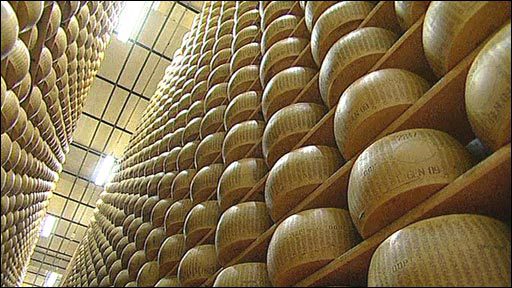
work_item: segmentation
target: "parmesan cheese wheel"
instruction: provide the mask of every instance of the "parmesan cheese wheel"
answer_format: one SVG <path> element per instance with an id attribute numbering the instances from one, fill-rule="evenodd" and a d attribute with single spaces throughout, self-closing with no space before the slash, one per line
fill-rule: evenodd
<path id="1" fill-rule="evenodd" d="M 198 69 L 196 72 L 194 80 L 197 83 L 199 83 L 203 81 L 207 81 L 210 73 L 210 65 L 206 65 Z"/>
<path id="2" fill-rule="evenodd" d="M 244 45 L 232 55 L 230 62 L 230 70 L 233 75 L 238 69 L 251 64 L 259 64 L 261 59 L 260 44 L 255 42 Z"/>
<path id="3" fill-rule="evenodd" d="M 189 122 L 193 119 L 195 118 L 204 116 L 204 101 L 202 100 L 198 100 L 191 104 L 191 105 L 189 109 L 188 108 L 187 118 L 187 122 Z"/>
<path id="4" fill-rule="evenodd" d="M 229 63 L 232 54 L 230 48 L 226 48 L 222 50 L 221 50 L 214 55 L 211 62 L 211 68 L 212 72 L 216 68 L 223 64 Z"/>
<path id="5" fill-rule="evenodd" d="M 215 43 L 215 39 L 211 38 L 213 39 L 211 39 L 204 41 L 201 49 L 201 53 L 204 53 L 208 51 L 212 50 Z M 213 54 L 215 54 L 215 51 L 213 51 Z"/>
<path id="6" fill-rule="evenodd" d="M 279 159 L 269 172 L 265 187 L 265 201 L 269 209 L 269 213 L 274 221 L 278 221 L 322 184 L 342 166 L 343 160 L 337 149 L 325 146 L 307 146 L 288 153 Z"/>
<path id="7" fill-rule="evenodd" d="M 214 201 L 206 201 L 196 205 L 190 211 L 185 220 L 184 226 L 185 244 L 187 248 L 193 247 L 211 231 L 215 230 L 221 214 L 219 210 L 219 206 L 217 201 L 213 200 Z M 214 244 L 214 234 L 205 240 L 202 244 Z"/>
<path id="8" fill-rule="evenodd" d="M 197 287 L 206 281 L 210 277 L 220 268 L 217 262 L 215 249 L 215 245 L 200 245 L 189 250 L 184 256 L 180 262 L 178 269 L 178 279 L 181 285 L 188 287 Z"/>
<path id="9" fill-rule="evenodd" d="M 9 53 L 2 61 L 1 70 L 1 74 L 6 84 L 7 89 L 11 89 L 20 83 L 25 77 L 28 72 L 29 74 L 30 62 L 30 57 L 29 52 L 23 41 L 18 39 Z M 47 72 L 46 70 L 45 77 L 49 74 L 51 67 L 50 65 Z M 51 54 L 48 53 L 47 56 L 50 57 L 50 61 L 49 66 L 51 63 Z"/>
<path id="10" fill-rule="evenodd" d="M 229 34 L 230 36 L 233 31 L 234 24 L 234 20 L 233 19 L 229 19 L 221 23 L 216 33 L 216 38 L 217 40 L 221 38 L 221 37 Z"/>
<path id="11" fill-rule="evenodd" d="M 227 63 L 219 66 L 213 70 L 210 74 L 208 78 L 208 87 L 212 87 L 217 84 L 228 81 L 230 74 L 230 65 Z"/>
<path id="12" fill-rule="evenodd" d="M 137 276 L 136 282 L 136 286 L 134 287 L 151 287 L 155 285 L 159 280 L 160 279 L 158 271 L 158 263 L 155 261 L 152 261 L 145 263 L 141 268 Z"/>
<path id="13" fill-rule="evenodd" d="M 191 182 L 196 173 L 196 169 L 188 169 L 182 171 L 177 174 L 174 180 L 171 188 L 172 192 L 172 198 L 178 200 L 178 199 L 182 199 L 185 197 L 189 195 L 189 190 Z"/>
<path id="14" fill-rule="evenodd" d="M 329 8 L 335 4 L 339 2 L 335 1 L 306 1 L 304 12 L 305 16 L 304 17 L 306 26 L 309 31 L 312 32 L 312 30 L 318 20 L 319 17 Z"/>
<path id="15" fill-rule="evenodd" d="M 294 15 L 301 16 L 302 13 L 300 7 L 296 5 L 296 1 L 271 1 L 263 10 L 261 25 L 262 30 L 265 31 L 269 25 L 279 17 L 283 15 L 290 14 Z"/>
<path id="16" fill-rule="evenodd" d="M 128 270 L 129 278 L 131 281 L 135 281 L 138 273 L 141 268 L 147 261 L 144 250 L 140 250 L 136 252 L 131 256 L 131 257 L 128 264 Z"/>
<path id="17" fill-rule="evenodd" d="M 172 204 L 173 202 L 169 199 L 163 199 L 159 198 L 162 199 L 157 202 L 157 203 L 153 208 L 151 216 L 151 224 L 155 227 L 162 227 L 164 223 L 165 218 L 165 214 L 166 212 Z"/>
<path id="18" fill-rule="evenodd" d="M 472 286 L 476 287 L 487 286 L 511 286 L 510 257 L 510 227 L 499 221 L 485 216 L 466 214 L 453 214 L 420 221 L 410 225 L 394 233 L 378 246 L 372 257 L 369 269 L 368 280 L 369 286 L 457 286 Z M 421 270 L 421 277 L 417 272 Z"/>
<path id="19" fill-rule="evenodd" d="M 168 210 L 165 217 L 165 229 L 167 236 L 171 236 L 177 233 L 183 226 L 185 218 L 188 213 L 192 208 L 192 201 L 189 199 L 184 199 L 178 201 L 172 205 Z"/>
<path id="20" fill-rule="evenodd" d="M 262 118 L 260 113 L 256 113 L 251 117 L 254 111 L 258 109 L 261 102 L 261 96 L 258 92 L 254 91 L 248 91 L 240 94 L 235 98 L 230 101 L 225 111 L 224 120 L 224 126 L 227 131 L 234 126 L 234 125 L 247 120 L 261 120 Z"/>
<path id="21" fill-rule="evenodd" d="M 179 282 L 177 277 L 175 276 L 166 276 L 158 281 L 155 285 L 155 287 L 181 287 L 180 282 Z"/>
<path id="22" fill-rule="evenodd" d="M 194 101 L 203 100 L 206 95 L 208 86 L 207 83 L 207 81 L 202 81 L 196 84 L 191 92 L 191 100 Z M 193 109 L 192 108 L 192 106 L 191 106 L 189 110 Z"/>
<path id="23" fill-rule="evenodd" d="M 147 199 L 143 205 L 142 210 L 142 220 L 145 222 L 149 222 L 151 218 L 151 213 L 154 207 L 157 203 L 159 200 L 158 201 L 158 196 L 152 196 Z"/>
<path id="24" fill-rule="evenodd" d="M 368 27 L 355 30 L 339 39 L 330 49 L 326 55 L 321 67 L 319 77 L 319 84 L 322 98 L 327 106 L 331 108 L 335 105 L 346 88 L 356 80 L 365 74 L 384 54 L 394 43 L 399 38 L 396 34 L 386 29 L 374 27 Z"/>
<path id="25" fill-rule="evenodd" d="M 239 94 L 249 91 L 249 89 L 256 91 L 261 91 L 262 89 L 260 82 L 254 80 L 258 80 L 259 65 L 249 65 L 239 69 L 233 73 L 229 81 L 228 88 L 228 96 L 230 100 L 235 98 Z M 252 85 L 254 81 L 256 85 Z"/>
<path id="26" fill-rule="evenodd" d="M 43 11 L 43 1 L 13 1 L 9 3 L 16 14 L 18 19 L 19 29 L 19 33 L 22 33 L 30 29 L 35 26 L 40 19 Z"/>
<path id="27" fill-rule="evenodd" d="M 213 51 L 209 51 L 205 53 L 202 53 L 199 59 L 198 65 L 200 66 L 198 67 L 202 67 L 210 64 L 213 56 Z M 197 71 L 196 72 L 197 74 Z"/>
<path id="28" fill-rule="evenodd" d="M 508 20 L 510 19 L 511 6 L 510 2 L 501 2 L 485 1 L 473 2 L 469 1 L 453 2 L 433 1 L 428 7 L 423 25 L 423 46 L 426 57 L 435 74 L 440 77 L 444 75 L 454 67 L 481 43 Z"/>
<path id="29" fill-rule="evenodd" d="M 311 129 L 325 114 L 325 108 L 321 105 L 310 103 L 297 103 L 286 107 L 280 110 L 273 115 L 268 122 L 265 128 L 262 141 L 262 150 L 265 158 L 270 167 L 282 156 L 290 151 Z"/>
<path id="30" fill-rule="evenodd" d="M 181 150 L 178 155 L 177 160 L 177 165 L 178 171 L 183 171 L 193 166 L 194 161 L 194 157 L 199 141 L 195 141 L 191 142 L 188 142 Z"/>
<path id="31" fill-rule="evenodd" d="M 213 55 L 214 55 L 222 50 L 233 47 L 232 46 L 233 40 L 233 35 L 229 34 L 221 37 L 216 41 L 213 47 Z"/>
<path id="32" fill-rule="evenodd" d="M 269 216 L 266 206 L 264 202 L 246 202 L 233 206 L 225 211 L 220 218 L 215 235 L 215 243 L 218 262 L 225 267 L 230 261 L 236 257 L 250 245 L 253 241 L 270 228 L 273 223 Z"/>
<path id="33" fill-rule="evenodd" d="M 177 171 L 177 162 L 178 156 L 182 149 L 182 147 L 175 147 L 166 154 L 163 165 L 164 167 L 163 171 L 166 172 L 172 172 Z"/>
<path id="34" fill-rule="evenodd" d="M 370 2 L 362 1 L 345 1 L 334 4 L 323 12 L 312 29 L 311 40 L 311 51 L 316 64 L 320 67 L 324 61 L 325 56 L 330 49 L 341 37 L 358 28 L 360 24 L 369 14 L 372 10 L 373 6 Z"/>
<path id="35" fill-rule="evenodd" d="M 357 232 L 352 223 L 348 211 L 334 208 L 318 208 L 304 211 L 293 215 L 285 219 L 276 229 L 271 239 L 267 254 L 267 267 L 270 280 L 274 286 L 290 286 L 308 276 L 334 259 L 340 256 L 358 243 L 359 239 Z"/>
<path id="36" fill-rule="evenodd" d="M 217 197 L 221 210 L 224 211 L 228 208 L 236 204 L 267 174 L 268 170 L 267 166 L 264 160 L 260 158 L 245 158 L 231 163 L 224 171 L 220 179 L 217 191 Z M 260 201 L 264 200 L 262 188 L 260 191 L 256 191 L 247 201 Z"/>
<path id="37" fill-rule="evenodd" d="M 11 52 L 15 45 L 18 36 L 19 30 L 19 24 L 15 13 L 11 6 L 8 2 L 5 1 L 1 3 L 1 33 L 2 37 L 1 42 L 1 58 L 2 60 Z"/>
<path id="38" fill-rule="evenodd" d="M 235 53 L 242 47 L 250 43 L 255 42 L 260 42 L 261 36 L 261 31 L 259 27 L 255 25 L 251 25 L 243 29 L 238 33 L 236 35 L 233 40 L 231 48 L 233 53 Z"/>
<path id="39" fill-rule="evenodd" d="M 467 170 L 472 167 L 473 162 L 469 153 L 459 142 L 445 132 L 429 129 L 411 129 L 389 135 L 377 141 L 370 146 L 356 159 L 350 175 L 348 190 L 348 205 L 353 221 L 361 235 L 366 238 L 378 231 L 450 183 Z"/>
<path id="40" fill-rule="evenodd" d="M 196 151 L 194 159 L 195 159 L 195 165 L 196 169 L 200 169 L 208 165 L 215 163 L 222 163 L 222 159 L 220 156 L 222 149 L 222 144 L 224 140 L 225 132 L 216 132 L 218 133 L 211 134 L 205 137 L 199 144 Z"/>
<path id="41" fill-rule="evenodd" d="M 300 22 L 300 18 L 294 15 L 284 15 L 281 16 L 271 23 L 263 33 L 261 40 L 261 54 L 265 54 L 266 51 L 274 44 L 279 41 L 287 38 L 291 35 L 294 30 L 301 31 L 306 30 L 304 29 L 295 28 L 301 25 L 305 25 Z M 308 35 L 294 35 L 303 38 L 307 38 Z"/>
<path id="42" fill-rule="evenodd" d="M 286 106 L 290 105 L 306 86 L 313 80 L 317 73 L 314 69 L 303 67 L 290 67 L 276 74 L 268 83 L 263 91 L 262 104 L 262 110 L 264 118 L 268 120 L 274 113 Z M 300 101 L 322 104 L 317 80 L 315 81 L 311 89 L 313 93 L 308 93 Z"/>
<path id="43" fill-rule="evenodd" d="M 134 213 L 136 217 L 142 217 L 142 209 L 144 204 L 148 198 L 147 194 L 142 196 L 141 195 L 135 204 L 134 209 Z"/>
<path id="44" fill-rule="evenodd" d="M 144 248 L 146 256 L 146 258 L 150 261 L 152 261 L 156 259 L 158 254 L 159 249 L 166 237 L 166 235 L 164 229 L 160 227 L 159 227 L 152 230 L 151 231 L 145 241 Z"/>
<path id="45" fill-rule="evenodd" d="M 197 117 L 193 119 L 186 125 L 186 126 L 182 136 L 182 143 L 193 143 L 195 142 L 191 142 L 195 140 L 199 137 L 199 132 L 200 126 L 202 119 L 202 117 Z M 186 145 L 185 145 L 182 151 L 187 149 L 184 148 L 188 146 Z"/>
<path id="46" fill-rule="evenodd" d="M 186 118 L 188 111 L 188 109 L 183 109 L 176 115 L 175 122 L 175 127 L 176 129 L 180 128 L 184 128 L 186 125 Z M 181 142 L 181 139 L 180 140 Z"/>
<path id="47" fill-rule="evenodd" d="M 238 18 L 245 13 L 254 9 L 258 9 L 259 3 L 259 1 L 237 1 L 236 4 L 235 18 Z"/>
<path id="48" fill-rule="evenodd" d="M 223 118 L 226 107 L 226 105 L 222 105 L 214 108 L 208 111 L 203 118 L 200 129 L 200 134 L 202 140 L 207 136 L 216 132 L 223 130 Z"/>
<path id="49" fill-rule="evenodd" d="M 235 18 L 235 23 L 233 31 L 234 36 L 235 35 L 239 33 L 245 28 L 251 26 L 251 25 L 255 25 L 259 26 L 261 20 L 260 19 L 260 15 L 258 10 L 257 9 L 253 9 L 241 14 Z"/>
<path id="50" fill-rule="evenodd" d="M 204 109 L 205 113 L 213 108 L 221 105 L 225 103 L 228 97 L 227 93 L 228 89 L 228 85 L 226 82 L 222 82 L 211 87 L 207 94 L 205 98 L 205 104 Z"/>
<path id="51" fill-rule="evenodd" d="M 479 53 L 473 63 L 468 74 L 466 82 L 465 99 L 467 113 L 469 121 L 475 133 L 488 147 L 494 151 L 508 143 L 510 143 L 511 137 L 510 121 L 511 117 L 511 87 L 510 83 L 511 65 L 510 51 L 511 49 L 511 25 L 509 21 L 503 28 L 489 40 Z"/>
<path id="52" fill-rule="evenodd" d="M 193 202 L 193 204 L 198 204 L 207 200 L 210 195 L 215 191 L 220 178 L 224 170 L 224 164 L 213 164 L 202 168 L 202 169 L 197 172 L 193 179 L 191 183 L 190 190 L 190 198 Z M 215 199 L 215 197 L 212 198 Z"/>
<path id="53" fill-rule="evenodd" d="M 160 277 L 167 276 L 171 272 L 173 268 L 179 264 L 180 260 L 187 250 L 185 248 L 185 242 L 183 234 L 177 234 L 169 237 L 165 240 L 160 248 L 158 255 L 159 273 Z"/>
<path id="54" fill-rule="evenodd" d="M 228 165 L 237 160 L 244 158 L 258 158 L 262 157 L 261 145 L 257 145 L 257 149 L 251 149 L 256 145 L 260 143 L 265 127 L 265 123 L 261 121 L 251 120 L 234 125 L 227 133 L 222 146 L 222 154 L 225 164 Z M 254 151 L 251 154 L 247 155 L 247 153 L 252 150 Z"/>
<path id="55" fill-rule="evenodd" d="M 309 41 L 303 38 L 292 37 L 276 42 L 263 56 L 260 67 L 260 79 L 263 86 L 266 86 L 272 77 L 284 69 L 291 67 L 299 55 L 308 45 Z"/>
<path id="56" fill-rule="evenodd" d="M 216 278 L 213 287 L 271 287 L 272 285 L 268 277 L 267 268 L 265 263 L 242 263 L 244 264 L 239 264 L 228 267 L 222 270 Z"/>
<path id="57" fill-rule="evenodd" d="M 127 269 L 122 269 L 117 275 L 114 281 L 114 286 L 117 287 L 124 287 L 130 280 L 129 274 Z"/>
<path id="58" fill-rule="evenodd" d="M 399 69 L 385 69 L 373 72 L 364 76 L 357 80 L 345 90 L 337 106 L 334 121 L 334 133 L 338 147 L 345 159 L 350 159 L 367 146 L 383 130 L 405 111 L 431 87 L 426 80 L 411 72 Z"/>
<path id="59" fill-rule="evenodd" d="M 395 1 L 394 3 L 397 20 L 402 29 L 405 31 L 411 27 L 426 11 L 431 1 Z"/>
<path id="60" fill-rule="evenodd" d="M 152 227 L 150 223 L 149 222 L 145 222 L 140 225 L 135 234 L 135 243 L 137 250 L 143 250 L 145 241 L 152 229 Z"/>

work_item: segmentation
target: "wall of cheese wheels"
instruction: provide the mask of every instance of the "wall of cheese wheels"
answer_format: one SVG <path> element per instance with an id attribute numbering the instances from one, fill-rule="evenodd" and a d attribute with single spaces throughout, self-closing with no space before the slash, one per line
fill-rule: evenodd
<path id="1" fill-rule="evenodd" d="M 1 6 L 1 183 L 1 243 L 2 253 L 1 286 L 20 286 L 26 273 L 27 266 L 39 236 L 40 224 L 60 173 L 70 144 L 73 140 L 72 134 L 82 110 L 84 100 L 100 65 L 123 2 L 101 1 L 2 1 Z"/>
<path id="2" fill-rule="evenodd" d="M 70 266 L 65 284 L 71 286 L 357 286 L 506 286 L 510 286 L 510 175 L 510 2 L 295 1 L 206 1 L 155 93 L 111 183 L 102 194 L 96 215 Z"/>

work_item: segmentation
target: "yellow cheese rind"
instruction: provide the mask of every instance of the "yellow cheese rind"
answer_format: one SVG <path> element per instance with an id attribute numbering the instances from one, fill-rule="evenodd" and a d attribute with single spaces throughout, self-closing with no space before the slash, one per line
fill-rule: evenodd
<path id="1" fill-rule="evenodd" d="M 168 276 L 161 278 L 155 285 L 155 287 L 181 287 L 180 283 L 177 277 L 175 276 Z"/>
<path id="2" fill-rule="evenodd" d="M 222 105 L 214 108 L 207 112 L 203 118 L 200 128 L 200 136 L 202 140 L 207 136 L 214 133 L 219 129 L 223 130 L 223 116 L 227 105 Z"/>
<path id="3" fill-rule="evenodd" d="M 273 44 L 290 36 L 300 22 L 300 18 L 294 15 L 283 15 L 278 18 L 271 23 L 263 33 L 261 40 L 261 54 L 263 55 Z"/>
<path id="4" fill-rule="evenodd" d="M 215 249 L 215 245 L 202 245 L 190 249 L 184 256 L 180 262 L 178 269 L 178 279 L 181 285 L 188 287 L 197 287 L 207 280 L 211 276 L 220 268 L 217 262 Z"/>
<path id="5" fill-rule="evenodd" d="M 339 2 L 335 1 L 306 1 L 306 3 L 304 9 L 305 11 L 304 16 L 305 22 L 307 29 L 311 32 L 314 26 L 318 19 L 324 12 L 326 10 L 333 5 Z"/>
<path id="6" fill-rule="evenodd" d="M 224 140 L 222 147 L 222 156 L 226 165 L 228 165 L 237 160 L 248 157 L 249 158 L 253 157 L 257 158 L 262 156 L 261 149 L 255 149 L 251 156 L 246 154 L 252 149 L 254 145 L 258 144 L 262 138 L 265 127 L 265 123 L 261 121 L 250 120 L 235 125 L 228 131 Z"/>
<path id="7" fill-rule="evenodd" d="M 258 80 L 255 85 L 252 85 L 255 79 L 257 79 L 259 75 L 259 65 L 249 65 L 243 67 L 239 69 L 231 75 L 228 85 L 227 93 L 230 100 L 236 98 L 239 94 L 250 91 L 248 89 L 252 89 L 255 91 L 261 91 L 262 88 Z"/>
<path id="8" fill-rule="evenodd" d="M 213 287 L 271 287 L 272 285 L 268 277 L 267 268 L 265 263 L 244 263 L 227 267 L 222 270 L 216 278 Z"/>
<path id="9" fill-rule="evenodd" d="M 194 177 L 191 184 L 190 189 L 190 197 L 194 204 L 198 204 L 207 200 L 208 197 L 214 192 L 215 192 L 220 178 L 224 170 L 224 165 L 219 163 L 206 166 L 199 170 Z M 215 199 L 215 196 L 212 198 Z"/>
<path id="10" fill-rule="evenodd" d="M 260 80 L 264 88 L 273 76 L 281 71 L 291 66 L 300 54 L 307 46 L 309 41 L 303 38 L 291 37 L 276 42 L 263 56 L 260 67 Z"/>
<path id="11" fill-rule="evenodd" d="M 190 184 L 192 180 L 196 173 L 196 169 L 187 169 L 178 173 L 175 178 L 171 187 L 172 192 L 172 198 L 178 200 L 178 199 L 182 199 L 186 196 L 188 196 L 189 192 Z"/>
<path id="12" fill-rule="evenodd" d="M 259 113 L 253 113 L 259 106 L 261 102 L 261 96 L 259 92 L 253 91 L 248 91 L 240 94 L 235 98 L 230 101 L 225 111 L 224 118 L 224 126 L 227 132 L 231 128 L 236 124 L 243 122 L 247 120 L 258 120 L 262 119 L 261 114 Z"/>
<path id="13" fill-rule="evenodd" d="M 252 42 L 241 47 L 235 52 L 233 54 L 230 61 L 230 68 L 232 75 L 239 69 L 252 63 L 254 64 L 259 64 L 261 56 L 260 48 L 260 44 L 256 42 Z M 257 60 L 253 63 L 254 59 Z"/>
<path id="14" fill-rule="evenodd" d="M 198 170 L 208 165 L 215 163 L 222 163 L 222 157 L 220 157 L 222 150 L 222 146 L 225 136 L 225 132 L 218 132 L 209 135 L 204 138 L 199 144 L 196 151 L 194 159 L 195 159 L 195 166 Z"/>
<path id="15" fill-rule="evenodd" d="M 431 1 L 394 1 L 395 11 L 397 20 L 402 29 L 405 31 L 411 27 L 426 11 Z"/>
<path id="16" fill-rule="evenodd" d="M 183 226 L 185 218 L 188 213 L 192 208 L 192 202 L 189 198 L 180 200 L 173 204 L 168 210 L 165 217 L 165 226 L 164 228 L 168 236 L 171 236 L 177 233 Z"/>
<path id="17" fill-rule="evenodd" d="M 191 209 L 187 216 L 185 220 L 184 226 L 185 244 L 187 248 L 193 247 L 209 232 L 216 229 L 217 224 L 221 214 L 219 208 L 218 202 L 214 200 L 209 200 L 196 205 Z M 213 243 L 213 241 L 207 241 L 204 243 Z"/>
<path id="18" fill-rule="evenodd" d="M 510 228 L 504 223 L 485 216 L 469 214 L 453 214 L 420 221 L 410 225 L 394 233 L 378 246 L 371 259 L 368 276 L 368 283 L 369 287 L 400 286 L 427 286 L 434 287 L 449 286 L 458 287 L 511 286 L 510 257 Z"/>
<path id="19" fill-rule="evenodd" d="M 468 151 L 455 139 L 447 133 L 431 129 L 412 129 L 397 132 L 380 139 L 371 145 L 360 154 L 354 164 L 350 176 L 348 190 L 348 206 L 355 225 L 362 236 L 367 238 L 396 219 L 451 182 L 473 166 L 473 161 Z"/>
<path id="20" fill-rule="evenodd" d="M 183 234 L 175 234 L 175 235 L 168 237 L 162 244 L 158 253 L 159 274 L 161 278 L 168 275 L 172 268 L 179 263 L 182 257 L 186 253 L 185 244 L 185 239 Z"/>

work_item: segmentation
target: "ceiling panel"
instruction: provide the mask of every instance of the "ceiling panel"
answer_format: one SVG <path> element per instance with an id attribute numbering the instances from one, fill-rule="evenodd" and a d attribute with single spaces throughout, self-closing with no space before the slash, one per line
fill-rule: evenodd
<path id="1" fill-rule="evenodd" d="M 110 84 L 103 80 L 96 78 L 93 82 L 90 89 L 87 100 L 84 106 L 84 112 L 91 114 L 99 118 L 103 112 L 107 104 L 108 97 L 114 86 Z"/>

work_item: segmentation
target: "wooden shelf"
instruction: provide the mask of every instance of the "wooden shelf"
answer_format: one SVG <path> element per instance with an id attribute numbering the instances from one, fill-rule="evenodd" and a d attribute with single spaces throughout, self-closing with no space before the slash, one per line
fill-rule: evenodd
<path id="1" fill-rule="evenodd" d="M 366 27 L 378 27 L 382 28 L 387 29 L 396 33 L 401 34 L 402 30 L 397 21 L 394 5 L 394 1 L 380 1 L 374 8 L 366 18 L 360 25 L 358 29 Z"/>

